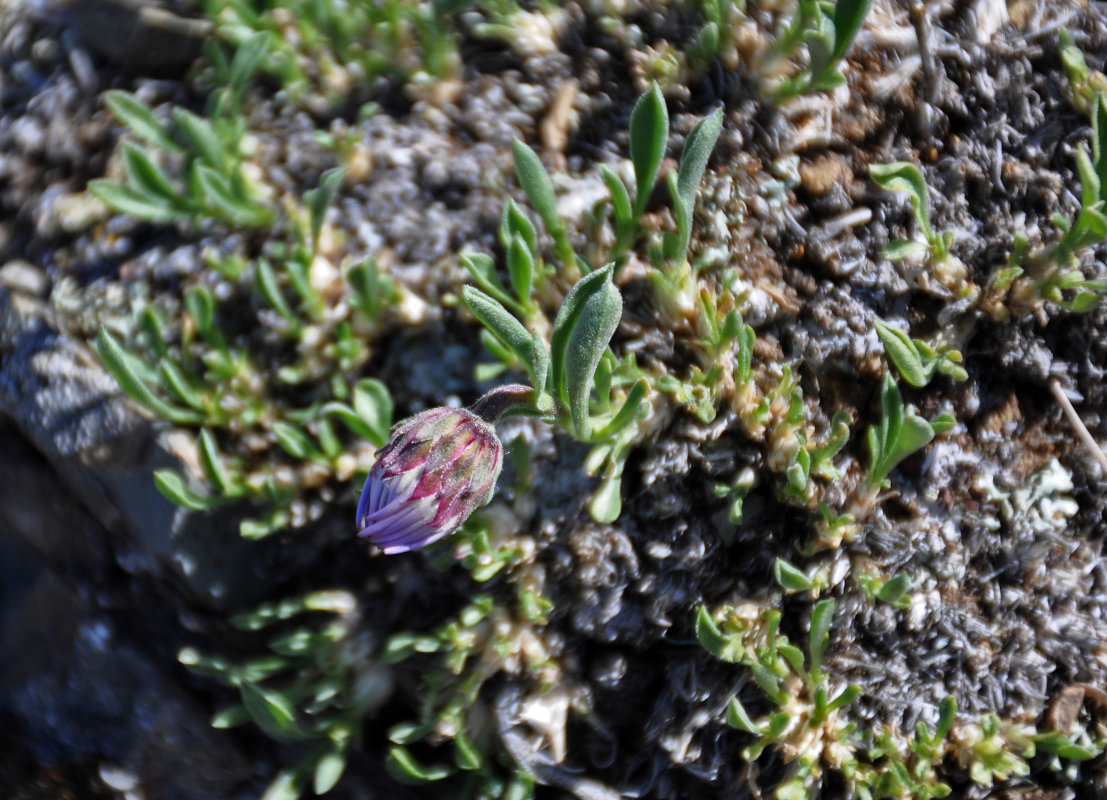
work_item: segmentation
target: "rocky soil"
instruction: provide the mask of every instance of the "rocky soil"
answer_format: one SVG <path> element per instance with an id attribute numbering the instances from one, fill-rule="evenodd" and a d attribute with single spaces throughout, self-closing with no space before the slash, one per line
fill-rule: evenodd
<path id="1" fill-rule="evenodd" d="M 660 395 L 626 467 L 622 515 L 611 525 L 590 519 L 584 447 L 532 419 L 504 422 L 502 439 L 529 443 L 529 493 L 510 466 L 487 516 L 520 555 L 501 575 L 479 582 L 450 547 L 393 558 L 371 553 L 352 536 L 358 481 L 343 476 L 305 494 L 294 525 L 257 543 L 239 537 L 240 506 L 204 513 L 175 507 L 154 488 L 153 470 L 189 462 L 181 434 L 127 400 L 89 345 L 102 325 L 132 331 L 135 309 L 158 303 L 179 313 L 185 288 L 203 283 L 239 305 L 227 322 L 241 346 L 277 355 L 244 289 L 207 267 L 214 252 L 255 258 L 284 231 L 232 229 L 218 224 L 153 225 L 114 213 L 84 190 L 91 179 L 117 174 L 122 128 L 104 107 L 103 91 L 126 88 L 156 109 L 171 103 L 201 112 L 208 93 L 200 47 L 212 29 L 190 3 L 166 4 L 174 23 L 150 22 L 141 2 L 6 2 L 0 5 L 0 657 L 0 783 L 9 798 L 254 798 L 309 745 L 268 739 L 254 725 L 214 730 L 209 718 L 238 695 L 180 665 L 182 647 L 243 659 L 264 650 L 264 640 L 229 626 L 230 613 L 310 591 L 345 589 L 357 600 L 345 653 L 350 686 L 380 680 L 333 798 L 460 797 L 460 778 L 408 787 L 386 770 L 387 730 L 419 715 L 431 656 L 384 666 L 385 643 L 396 633 L 433 631 L 481 592 L 512 609 L 520 587 L 539 587 L 551 608 L 490 659 L 469 723 L 496 763 L 534 776 L 537 797 L 767 797 L 791 768 L 786 754 L 772 749 L 752 766 L 739 755 L 751 739 L 724 722 L 732 695 L 760 714 L 768 707 L 746 670 L 712 657 L 696 639 L 697 607 L 780 607 L 788 637 L 803 643 L 815 599 L 806 592 L 783 595 L 772 573 L 777 557 L 819 574 L 837 605 L 824 667 L 835 683 L 861 686 L 850 719 L 909 733 L 952 694 L 965 730 L 989 711 L 1009 725 L 1045 731 L 1067 686 L 1107 687 L 1107 617 L 1103 469 L 1065 416 L 1052 385 L 1067 395 L 1094 440 L 1107 440 L 1107 305 L 1076 314 L 1046 302 L 1001 319 L 916 267 L 882 258 L 883 246 L 915 230 L 908 201 L 871 181 L 868 166 L 902 160 L 920 164 L 928 186 L 933 230 L 954 232 L 953 253 L 979 288 L 1007 261 L 1016 232 L 1037 246 L 1054 240 L 1053 213 L 1074 217 L 1081 200 L 1074 153 L 1091 138 L 1089 117 L 1075 106 L 1059 52 L 1058 30 L 1068 30 L 1092 68 L 1107 59 L 1107 17 L 1095 3 L 876 3 L 846 62 L 847 86 L 777 106 L 767 101 L 742 52 L 697 71 L 684 62 L 666 87 L 675 156 L 696 119 L 721 106 L 725 122 L 701 189 L 693 254 L 738 269 L 764 375 L 790 364 L 817 428 L 844 409 L 852 421 L 839 480 L 820 486 L 826 502 L 847 509 L 869 463 L 863 430 L 880 419 L 879 381 L 888 369 L 874 315 L 959 347 L 969 378 L 902 390 L 925 417 L 950 411 L 958 424 L 894 471 L 891 487 L 840 547 L 816 548 L 819 512 L 782 501 L 772 443 L 750 437 L 729 405 L 708 423 Z M 692 39 L 696 17 L 682 5 L 644 2 L 623 10 L 624 28 L 601 25 L 601 4 L 568 4 L 516 43 L 485 39 L 458 17 L 459 71 L 430 88 L 388 79 L 356 90 L 345 105 L 289 101 L 272 79 L 252 83 L 244 112 L 266 181 L 280 197 L 298 197 L 341 160 L 317 134 L 351 142 L 358 157 L 325 220 L 352 259 L 372 254 L 407 299 L 374 334 L 359 373 L 387 384 L 399 418 L 436 404 L 472 402 L 484 387 L 473 367 L 487 361 L 474 320 L 457 305 L 463 249 L 494 253 L 503 200 L 526 201 L 513 176 L 511 140 L 521 136 L 545 159 L 577 249 L 587 250 L 592 208 L 607 195 L 598 167 L 627 161 L 627 119 L 650 74 L 646 55 Z M 625 312 L 612 347 L 654 370 L 683 374 L 698 336 L 694 323 L 661 307 L 641 269 L 620 278 Z M 1102 758 L 1059 770 L 1039 756 L 1026 775 L 984 787 L 952 751 L 942 769 L 956 796 L 1095 797 L 1107 786 Z M 910 604 L 904 609 L 866 599 L 861 574 L 911 576 Z M 715 489 L 749 468 L 757 478 L 735 525 Z M 772 35 L 775 4 L 749 4 L 750 37 Z M 811 796 L 848 796 L 848 781 L 828 767 Z M 1086 275 L 1102 279 L 1105 247 L 1081 252 Z M 535 638 L 549 664 L 527 671 L 524 634 Z M 417 753 L 427 761 L 451 759 L 433 736 Z M 664 228 L 666 199 L 659 192 L 649 209 Z"/>

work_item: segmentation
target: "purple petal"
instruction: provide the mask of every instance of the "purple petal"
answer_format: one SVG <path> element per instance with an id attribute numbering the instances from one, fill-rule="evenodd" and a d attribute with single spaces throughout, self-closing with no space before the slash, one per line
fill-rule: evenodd
<path id="1" fill-rule="evenodd" d="M 427 546 L 439 540 L 452 533 L 453 529 L 448 528 L 442 529 L 426 528 L 425 535 L 410 539 L 402 544 L 392 545 L 381 547 L 382 552 L 387 555 L 397 554 L 419 549 Z"/>

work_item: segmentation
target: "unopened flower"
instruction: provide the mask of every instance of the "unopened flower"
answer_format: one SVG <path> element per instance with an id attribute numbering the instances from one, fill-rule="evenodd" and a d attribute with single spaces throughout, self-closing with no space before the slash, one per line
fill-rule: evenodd
<path id="1" fill-rule="evenodd" d="M 386 554 L 402 553 L 423 547 L 456 531 L 475 509 L 487 503 L 492 498 L 503 461 L 503 449 L 492 423 L 510 408 L 529 404 L 533 393 L 527 386 L 513 385 L 493 389 L 468 409 L 437 408 L 424 411 L 399 424 L 370 471 L 357 508 L 356 523 L 359 536 L 367 537 Z"/>

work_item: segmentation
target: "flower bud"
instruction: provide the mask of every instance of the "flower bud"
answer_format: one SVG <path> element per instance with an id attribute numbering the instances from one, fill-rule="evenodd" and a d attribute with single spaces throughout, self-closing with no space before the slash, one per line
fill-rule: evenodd
<path id="1" fill-rule="evenodd" d="M 534 393 L 525 386 L 504 386 L 490 392 L 475 403 L 471 409 L 437 408 L 424 411 L 399 424 L 369 473 L 356 512 L 357 535 L 367 537 L 386 554 L 402 553 L 423 547 L 456 531 L 474 510 L 490 501 L 502 466 L 503 448 L 492 424 L 498 416 L 516 406 L 529 404 Z"/>

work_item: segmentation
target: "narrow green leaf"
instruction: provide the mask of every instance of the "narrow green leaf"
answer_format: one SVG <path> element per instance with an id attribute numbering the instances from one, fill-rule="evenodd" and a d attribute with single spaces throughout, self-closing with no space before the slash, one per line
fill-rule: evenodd
<path id="1" fill-rule="evenodd" d="M 534 259 L 527 244 L 521 235 L 514 233 L 507 249 L 507 258 L 509 275 L 513 289 L 520 302 L 524 305 L 529 304 L 534 270 Z"/>
<path id="2" fill-rule="evenodd" d="M 461 293 L 462 299 L 476 317 L 502 344 L 510 349 L 523 363 L 530 374 L 533 381 L 537 381 L 537 366 L 535 349 L 535 340 L 531 333 L 497 301 L 474 287 L 467 286 L 463 288 Z"/>
<path id="3" fill-rule="evenodd" d="M 585 296 L 579 296 L 573 299 L 583 301 L 570 331 L 564 354 L 564 377 L 566 394 L 575 437 L 581 441 L 587 441 L 590 435 L 589 397 L 593 386 L 593 377 L 613 335 L 618 326 L 622 310 L 622 297 L 611 279 L 613 267 L 608 267 L 595 273 L 603 277 L 597 284 L 590 284 L 596 289 Z M 570 302 L 567 295 L 566 306 Z"/>
<path id="4" fill-rule="evenodd" d="M 830 701 L 827 707 L 827 711 L 834 711 L 846 707 L 859 697 L 861 693 L 861 687 L 854 684 L 850 684 L 846 688 Z"/>
<path id="5" fill-rule="evenodd" d="M 1092 140 L 1094 165 L 1098 176 L 1101 190 L 1100 199 L 1107 201 L 1107 101 L 1101 93 L 1096 93 L 1095 108 L 1093 112 L 1093 133 Z"/>
<path id="6" fill-rule="evenodd" d="M 505 203 L 501 221 L 501 226 L 499 234 L 501 245 L 506 249 L 510 244 L 513 237 L 517 235 L 522 237 L 531 255 L 536 255 L 538 251 L 538 242 L 536 229 L 526 215 L 512 199 L 508 198 Z"/>
<path id="7" fill-rule="evenodd" d="M 300 800 L 305 782 L 299 771 L 286 769 L 281 771 L 269 785 L 260 800 Z"/>
<path id="8" fill-rule="evenodd" d="M 243 41 L 238 43 L 230 68 L 229 81 L 234 90 L 240 92 L 244 88 L 259 66 L 266 53 L 268 44 L 268 34 L 260 31 L 250 35 Z"/>
<path id="9" fill-rule="evenodd" d="M 454 752 L 455 762 L 460 769 L 470 771 L 480 769 L 484 764 L 483 755 L 463 731 L 459 729 L 454 739 Z"/>
<path id="10" fill-rule="evenodd" d="M 126 142 L 123 146 L 124 167 L 132 187 L 141 194 L 163 198 L 175 207 L 182 207 L 186 202 L 173 187 L 168 177 L 149 157 L 143 149 L 131 142 Z"/>
<path id="11" fill-rule="evenodd" d="M 181 149 L 170 137 L 165 127 L 155 116 L 152 110 L 132 93 L 119 90 L 110 90 L 104 93 L 105 104 L 117 120 L 142 140 L 170 152 L 181 153 Z"/>
<path id="12" fill-rule="evenodd" d="M 883 250 L 883 254 L 884 258 L 890 261 L 896 261 L 911 258 L 921 257 L 928 252 L 928 248 L 925 243 L 914 240 L 897 240 L 888 243 Z"/>
<path id="13" fill-rule="evenodd" d="M 272 429 L 278 444 L 292 457 L 299 460 L 321 458 L 322 454 L 305 433 L 296 427 L 286 422 L 275 422 Z"/>
<path id="14" fill-rule="evenodd" d="M 193 387 L 191 383 L 177 364 L 166 356 L 158 361 L 158 372 L 165 386 L 177 399 L 193 409 L 202 412 L 205 408 L 205 399 L 202 392 Z"/>
<path id="15" fill-rule="evenodd" d="M 728 639 L 722 633 L 707 610 L 705 606 L 701 605 L 696 609 L 695 628 L 696 636 L 703 647 L 714 656 L 721 658 L 724 650 L 728 643 Z"/>
<path id="16" fill-rule="evenodd" d="M 209 482 L 225 494 L 230 487 L 230 481 L 222 463 L 222 459 L 215 438 L 209 429 L 202 428 L 199 439 L 199 447 L 202 467 Z"/>
<path id="17" fill-rule="evenodd" d="M 531 206 L 536 211 L 551 235 L 560 230 L 561 226 L 557 213 L 555 193 L 549 176 L 536 153 L 520 139 L 514 139 L 512 143 L 516 175 L 520 185 L 524 190 Z"/>
<path id="18" fill-rule="evenodd" d="M 610 167 L 601 164 L 601 172 L 610 192 L 612 205 L 617 227 L 626 227 L 633 223 L 632 210 L 629 195 L 623 182 Z"/>
<path id="19" fill-rule="evenodd" d="M 833 598 L 828 598 L 819 602 L 813 610 L 809 640 L 809 649 L 811 664 L 811 674 L 816 675 L 821 674 L 821 663 L 829 642 L 829 633 L 834 614 L 836 603 Z"/>
<path id="20" fill-rule="evenodd" d="M 763 734 L 762 730 L 752 721 L 745 709 L 736 696 L 733 696 L 730 701 L 727 708 L 726 718 L 728 725 L 745 732 L 759 736 Z"/>
<path id="21" fill-rule="evenodd" d="M 251 717 L 243 705 L 237 704 L 221 710 L 213 715 L 210 723 L 213 728 L 222 729 L 227 729 L 240 726 L 250 721 Z"/>
<path id="22" fill-rule="evenodd" d="M 223 221 L 233 225 L 255 226 L 264 224 L 272 218 L 272 211 L 239 198 L 232 188 L 230 182 L 216 170 L 206 164 L 198 164 L 195 168 L 195 175 L 207 210 Z"/>
<path id="23" fill-rule="evenodd" d="M 143 193 L 106 179 L 95 179 L 88 182 L 88 191 L 107 205 L 115 212 L 148 222 L 158 224 L 165 224 L 175 222 L 187 216 L 171 203 L 161 197 Z"/>
<path id="24" fill-rule="evenodd" d="M 204 416 L 194 411 L 169 405 L 153 394 L 147 385 L 139 379 L 128 363 L 125 352 L 122 348 L 106 329 L 101 328 L 94 346 L 102 360 L 125 394 L 163 419 L 179 424 L 198 424 L 204 422 Z"/>
<path id="25" fill-rule="evenodd" d="M 185 298 L 186 311 L 191 318 L 201 336 L 206 342 L 215 346 L 221 343 L 221 336 L 217 331 L 215 319 L 215 302 L 214 295 L 208 287 L 200 285 L 189 289 Z"/>
<path id="26" fill-rule="evenodd" d="M 300 738 L 292 705 L 283 694 L 259 686 L 248 681 L 242 681 L 239 686 L 243 704 L 257 725 L 269 736 L 283 740 Z"/>
<path id="27" fill-rule="evenodd" d="M 623 462 L 619 462 L 609 475 L 604 477 L 589 503 L 589 512 L 593 519 L 602 523 L 614 523 L 621 514 L 621 480 L 623 469 Z"/>
<path id="28" fill-rule="evenodd" d="M 678 171 L 678 193 L 690 217 L 698 191 L 708 160 L 720 134 L 723 121 L 722 109 L 717 109 L 695 125 L 686 140 L 681 156 Z"/>
<path id="29" fill-rule="evenodd" d="M 935 239 L 930 225 L 927 189 L 923 175 L 917 166 L 908 162 L 893 162 L 888 164 L 869 164 L 869 175 L 885 190 L 908 194 L 919 226 L 928 242 Z"/>
<path id="30" fill-rule="evenodd" d="M 154 474 L 155 487 L 168 499 L 176 505 L 196 511 L 207 511 L 221 504 L 221 498 L 215 497 L 204 497 L 190 490 L 182 476 L 173 470 L 157 470 Z"/>
<path id="31" fill-rule="evenodd" d="M 221 176 L 226 168 L 222 145 L 217 134 L 209 121 L 181 107 L 174 107 L 173 112 L 173 118 L 178 127 L 187 139 L 193 151 L 210 167 L 218 171 Z"/>
<path id="32" fill-rule="evenodd" d="M 459 259 L 460 263 L 467 269 L 479 289 L 508 309 L 518 317 L 525 317 L 525 308 L 509 294 L 496 273 L 494 262 L 491 257 L 485 254 L 463 254 Z"/>
<path id="33" fill-rule="evenodd" d="M 373 378 L 359 380 L 353 391 L 353 408 L 368 427 L 371 433 L 367 438 L 377 447 L 382 447 L 387 442 L 393 414 L 393 403 L 386 385 L 380 380 Z"/>
<path id="34" fill-rule="evenodd" d="M 645 402 L 649 392 L 648 381 L 644 378 L 640 378 L 631 388 L 623 405 L 612 419 L 601 429 L 592 434 L 593 441 L 603 441 L 612 437 L 628 426 L 636 419 L 648 410 L 649 406 Z"/>
<path id="35" fill-rule="evenodd" d="M 898 572 L 891 578 L 884 582 L 875 595 L 876 599 L 894 605 L 898 604 L 904 597 L 910 586 L 910 579 L 906 572 Z"/>
<path id="36" fill-rule="evenodd" d="M 426 766 L 417 761 L 407 749 L 400 745 L 392 745 L 389 749 L 385 764 L 386 769 L 392 777 L 401 782 L 410 785 L 417 785 L 441 780 L 449 776 L 453 770 L 442 765 Z"/>
<path id="37" fill-rule="evenodd" d="M 342 167 L 336 167 L 324 172 L 317 188 L 304 193 L 304 201 L 309 211 L 310 219 L 312 249 L 316 247 L 327 209 L 333 201 L 346 176 L 346 169 Z"/>
<path id="38" fill-rule="evenodd" d="M 669 123 L 665 100 L 657 83 L 652 83 L 649 89 L 637 101 L 631 115 L 629 134 L 629 147 L 635 174 L 636 184 L 633 218 L 638 218 L 644 212 L 656 180 L 658 171 L 667 146 Z"/>
<path id="39" fill-rule="evenodd" d="M 1076 164 L 1081 183 L 1081 204 L 1083 208 L 1090 208 L 1100 201 L 1101 187 L 1100 180 L 1085 147 L 1079 146 L 1076 152 Z"/>
<path id="40" fill-rule="evenodd" d="M 283 294 L 276 278 L 273 268 L 267 259 L 258 258 L 255 274 L 255 287 L 268 304 L 288 323 L 288 335 L 297 336 L 302 327 L 302 321 L 292 308 Z"/>

